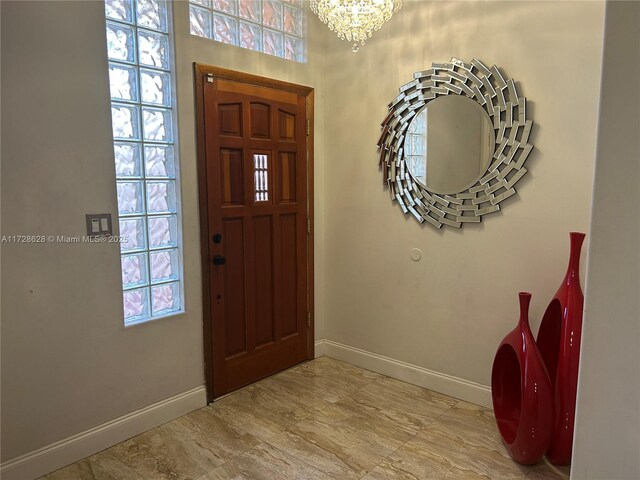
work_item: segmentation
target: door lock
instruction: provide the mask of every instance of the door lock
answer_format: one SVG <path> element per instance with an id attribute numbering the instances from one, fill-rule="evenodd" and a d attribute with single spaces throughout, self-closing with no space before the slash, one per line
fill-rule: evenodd
<path id="1" fill-rule="evenodd" d="M 222 235 L 219 233 L 217 233 L 213 235 L 212 239 L 215 244 L 217 244 L 221 243 L 222 239 Z"/>
<path id="2" fill-rule="evenodd" d="M 226 259 L 224 256 L 220 255 L 215 255 L 213 259 L 213 263 L 216 265 L 223 265 L 226 263 Z"/>

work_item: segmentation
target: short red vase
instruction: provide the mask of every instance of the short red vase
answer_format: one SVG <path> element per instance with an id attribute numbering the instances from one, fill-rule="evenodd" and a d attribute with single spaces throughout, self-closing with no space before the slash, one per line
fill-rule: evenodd
<path id="1" fill-rule="evenodd" d="M 537 338 L 537 345 L 547 368 L 554 391 L 554 423 L 552 439 L 546 455 L 551 464 L 560 466 L 569 464 L 571 460 L 575 413 L 584 298 L 580 284 L 579 269 L 581 248 L 585 237 L 584 233 L 570 232 L 570 255 L 568 269 L 561 285 L 546 310 L 541 323 Z"/>
<path id="2" fill-rule="evenodd" d="M 518 463 L 528 465 L 538 462 L 543 456 L 549 445 L 553 424 L 553 393 L 550 380 L 542 358 L 538 350 L 529 325 L 528 313 L 531 294 L 527 292 L 519 292 L 520 316 L 517 327 L 507 334 L 499 346 L 493 364 L 491 382 L 494 412 L 499 431 L 510 455 Z"/>

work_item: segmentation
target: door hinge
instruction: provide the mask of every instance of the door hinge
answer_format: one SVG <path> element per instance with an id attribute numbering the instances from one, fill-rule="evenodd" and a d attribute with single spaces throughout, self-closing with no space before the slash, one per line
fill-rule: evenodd
<path id="1" fill-rule="evenodd" d="M 306 135 L 309 136 L 310 134 L 310 120 L 308 119 L 306 119 Z"/>
<path id="2" fill-rule="evenodd" d="M 311 232 L 311 223 L 310 218 L 307 218 L 306 225 L 307 234 L 310 234 Z"/>
<path id="3" fill-rule="evenodd" d="M 311 312 L 307 312 L 307 327 L 311 327 Z"/>

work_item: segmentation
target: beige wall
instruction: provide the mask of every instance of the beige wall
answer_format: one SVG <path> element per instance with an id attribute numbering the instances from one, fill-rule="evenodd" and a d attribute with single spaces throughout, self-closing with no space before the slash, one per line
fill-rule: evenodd
<path id="1" fill-rule="evenodd" d="M 628 79 L 640 77 L 640 2 L 608 2 L 607 6 L 597 151 L 590 244 L 578 396 L 577 418 L 572 466 L 572 479 L 640 479 L 640 321 L 640 213 L 637 208 L 640 190 L 640 95 L 636 85 L 631 86 Z M 625 209 L 627 202 L 634 205 Z"/>
<path id="2" fill-rule="evenodd" d="M 517 322 L 517 291 L 532 291 L 532 330 L 537 331 L 541 315 L 564 275 L 568 258 L 568 231 L 588 231 L 591 200 L 600 73 L 604 6 L 602 2 L 409 2 L 355 55 L 347 44 L 330 35 L 326 59 L 326 161 L 326 339 L 338 342 L 488 386 L 493 355 L 500 340 Z M 431 62 L 447 61 L 453 56 L 468 60 L 474 57 L 499 66 L 506 75 L 515 79 L 521 93 L 526 96 L 535 127 L 531 138 L 536 148 L 528 161 L 529 174 L 518 185 L 518 195 L 502 203 L 503 211 L 487 217 L 481 225 L 468 225 L 462 230 L 437 231 L 402 214 L 382 186 L 375 144 L 387 104 L 397 95 L 398 87 L 412 78 L 412 72 L 429 68 Z M 409 250 L 416 246 L 424 252 L 420 262 L 410 261 Z"/>
<path id="3" fill-rule="evenodd" d="M 202 383 L 197 315 L 189 314 L 139 327 L 123 329 L 118 244 L 48 244 L 28 245 L 2 244 L 2 460 L 7 460 Z M 99 2 L 19 2 L 2 2 L 2 235 L 82 235 L 85 230 L 84 213 L 117 212 L 105 45 L 103 9 Z"/>
<path id="4" fill-rule="evenodd" d="M 123 328 L 119 252 L 117 244 L 89 245 L 2 245 L 2 461 L 6 461 L 142 407 L 203 384 L 202 321 L 192 70 L 192 61 L 208 63 L 316 87 L 316 192 L 323 191 L 323 31 L 315 20 L 309 19 L 309 64 L 302 65 L 189 36 L 187 2 L 175 2 L 175 13 L 181 166 L 186 314 L 128 328 Z M 2 234 L 82 235 L 85 229 L 85 213 L 117 212 L 110 118 L 103 2 L 1 2 L 2 27 Z M 320 337 L 323 299 L 323 236 L 316 234 L 317 316 Z M 316 204 L 316 231 L 323 232 L 324 212 L 320 194 Z"/>

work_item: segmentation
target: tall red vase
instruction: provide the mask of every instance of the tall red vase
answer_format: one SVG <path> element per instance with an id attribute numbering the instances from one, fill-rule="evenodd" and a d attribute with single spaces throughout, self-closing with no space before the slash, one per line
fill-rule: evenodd
<path id="1" fill-rule="evenodd" d="M 517 327 L 505 336 L 498 349 L 493 364 L 491 382 L 494 412 L 500 434 L 511 457 L 519 463 L 527 465 L 536 463 L 542 458 L 549 445 L 553 426 L 553 392 L 550 380 L 529 325 L 528 313 L 531 294 L 527 292 L 519 292 L 520 316 Z"/>
<path id="2" fill-rule="evenodd" d="M 568 268 L 562 284 L 547 308 L 542 320 L 537 339 L 537 344 L 548 371 L 554 391 L 554 423 L 552 439 L 546 456 L 553 465 L 568 465 L 571 460 L 574 426 L 583 311 L 584 298 L 580 284 L 579 269 L 581 249 L 585 234 L 577 232 L 570 232 L 570 255 Z"/>

